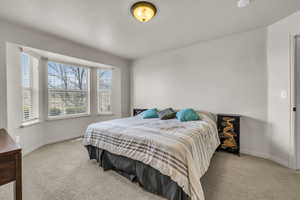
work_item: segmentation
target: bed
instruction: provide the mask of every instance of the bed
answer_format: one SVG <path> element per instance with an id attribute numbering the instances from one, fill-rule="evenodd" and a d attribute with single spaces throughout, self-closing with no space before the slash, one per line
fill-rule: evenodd
<path id="1" fill-rule="evenodd" d="M 199 113 L 201 120 L 197 121 L 181 122 L 176 119 L 166 120 L 160 120 L 159 118 L 149 119 L 144 119 L 139 115 L 132 117 L 91 124 L 87 129 L 83 141 L 83 145 L 87 148 L 90 159 L 94 159 L 98 161 L 102 167 L 106 170 L 112 169 L 133 181 L 138 182 L 141 187 L 148 191 L 159 195 L 171 200 L 205 200 L 201 184 L 200 179 L 208 169 L 212 156 L 220 143 L 217 131 L 216 122 L 212 116 L 206 113 Z"/>

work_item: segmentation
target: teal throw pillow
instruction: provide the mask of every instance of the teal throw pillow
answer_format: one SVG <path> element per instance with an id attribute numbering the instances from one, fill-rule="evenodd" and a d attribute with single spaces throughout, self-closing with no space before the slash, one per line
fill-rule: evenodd
<path id="1" fill-rule="evenodd" d="M 143 115 L 143 119 L 158 118 L 159 117 L 158 112 L 156 108 L 152 109 L 149 109 L 143 112 L 142 117 Z"/>
<path id="2" fill-rule="evenodd" d="M 176 118 L 182 122 L 189 121 L 193 121 L 200 120 L 200 118 L 198 114 L 192 109 L 182 109 L 184 110 L 180 110 L 178 113 L 177 111 Z"/>

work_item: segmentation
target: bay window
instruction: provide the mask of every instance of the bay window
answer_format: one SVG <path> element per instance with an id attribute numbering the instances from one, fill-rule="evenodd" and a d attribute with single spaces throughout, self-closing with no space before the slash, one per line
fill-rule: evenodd
<path id="1" fill-rule="evenodd" d="M 51 120 L 85 116 L 91 115 L 91 110 L 91 109 L 96 110 L 92 114 L 112 114 L 112 98 L 113 76 L 113 69 L 111 68 L 99 67 L 92 64 L 92 66 L 77 64 L 73 64 L 61 61 L 57 61 L 45 57 L 29 50 L 22 49 L 20 60 L 21 65 L 22 104 L 22 114 L 23 120 L 22 127 L 39 121 L 40 114 L 42 122 L 45 119 Z M 92 96 L 94 99 L 90 100 L 92 91 L 96 94 Z M 90 76 L 92 72 L 94 76 Z M 38 79 L 42 77 L 42 81 Z M 93 89 L 91 90 L 91 84 Z"/>

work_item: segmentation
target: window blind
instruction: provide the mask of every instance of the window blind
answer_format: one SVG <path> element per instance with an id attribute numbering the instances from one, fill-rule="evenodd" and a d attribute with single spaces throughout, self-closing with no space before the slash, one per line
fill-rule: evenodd
<path id="1" fill-rule="evenodd" d="M 98 69 L 97 72 L 97 83 L 98 103 L 98 112 L 101 113 L 111 113 L 112 111 L 112 69 Z"/>
<path id="2" fill-rule="evenodd" d="M 38 66 L 39 60 L 23 52 L 21 54 L 21 64 L 22 84 L 22 94 L 23 100 L 22 98 L 23 104 L 22 111 L 23 117 L 23 121 L 28 121 L 39 118 L 38 117 L 38 105 L 36 100 L 37 96 L 38 95 L 36 90 L 34 87 L 34 82 L 37 81 L 33 79 L 37 78 L 34 75 L 34 70 L 36 70 Z"/>

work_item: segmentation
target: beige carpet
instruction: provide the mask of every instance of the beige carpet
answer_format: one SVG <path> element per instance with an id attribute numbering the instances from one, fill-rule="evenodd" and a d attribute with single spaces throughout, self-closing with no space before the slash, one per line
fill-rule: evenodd
<path id="1" fill-rule="evenodd" d="M 88 160 L 87 152 L 82 146 L 79 140 L 70 141 L 46 146 L 26 156 L 23 161 L 23 186 L 24 200 L 160 200 L 164 199 L 144 191 L 136 185 L 112 171 L 107 172 L 103 172 L 96 163 Z M 239 157 L 224 153 L 217 153 L 213 158 L 210 169 L 202 179 L 203 186 L 206 196 L 206 200 L 300 200 L 300 172 L 287 169 L 270 161 L 249 156 L 243 156 Z M 12 191 L 12 183 L 4 186 L 0 187 L 0 200 L 13 200 Z"/>

